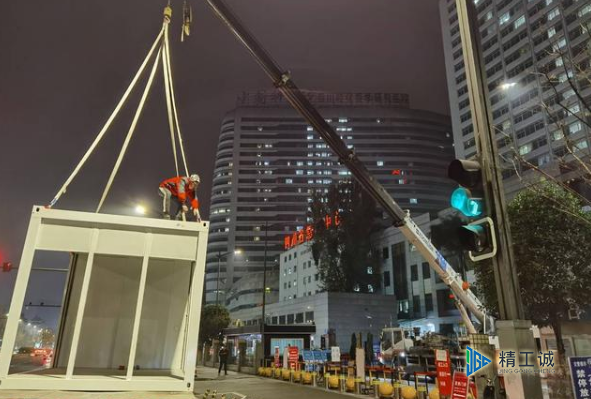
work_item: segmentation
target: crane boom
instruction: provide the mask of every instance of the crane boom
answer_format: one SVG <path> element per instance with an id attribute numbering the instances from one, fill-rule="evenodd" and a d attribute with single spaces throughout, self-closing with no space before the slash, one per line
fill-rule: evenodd
<path id="1" fill-rule="evenodd" d="M 279 66 L 245 26 L 225 3 L 221 0 L 205 0 L 217 16 L 246 48 L 272 81 L 275 86 L 284 96 L 287 100 L 315 130 L 337 156 L 340 162 L 346 165 L 353 175 L 361 185 L 394 221 L 394 225 L 399 228 L 408 241 L 412 243 L 449 288 L 460 303 L 458 307 L 468 329 L 472 333 L 476 332 L 463 306 L 467 308 L 476 318 L 484 324 L 486 316 L 482 310 L 483 306 L 477 297 L 469 290 L 464 290 L 462 286 L 462 279 L 414 222 L 408 213 L 401 208 L 384 188 L 370 173 L 354 152 L 349 150 L 338 134 L 325 120 L 292 80 L 290 74 Z"/>

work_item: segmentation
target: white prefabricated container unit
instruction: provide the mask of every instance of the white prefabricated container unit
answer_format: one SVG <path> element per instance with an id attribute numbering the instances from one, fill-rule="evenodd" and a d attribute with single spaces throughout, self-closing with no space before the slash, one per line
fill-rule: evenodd
<path id="1" fill-rule="evenodd" d="M 34 206 L 21 259 L 0 353 L 0 389 L 88 390 L 113 391 L 189 391 L 193 389 L 208 230 L 208 222 L 188 222 L 50 209 Z M 34 258 L 36 251 L 58 251 L 70 253 L 70 258 L 53 358 L 50 367 L 31 372 L 20 373 L 10 366 Z"/>

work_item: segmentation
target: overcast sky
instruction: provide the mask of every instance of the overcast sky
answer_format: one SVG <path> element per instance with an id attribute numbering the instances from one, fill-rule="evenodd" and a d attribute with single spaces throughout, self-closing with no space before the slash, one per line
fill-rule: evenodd
<path id="1" fill-rule="evenodd" d="M 32 204 L 48 204 L 78 162 L 116 105 L 161 28 L 163 1 L 61 0 L 5 1 L 0 29 L 0 172 L 3 185 L 0 191 L 0 251 L 5 259 L 18 263 Z M 405 92 L 410 94 L 412 107 L 447 113 L 448 102 L 437 0 L 231 0 L 227 1 L 282 67 L 291 71 L 294 81 L 303 89 L 343 92 Z M 210 189 L 220 122 L 224 114 L 233 108 L 238 92 L 273 88 L 267 77 L 228 31 L 213 15 L 203 0 L 191 0 L 194 18 L 191 37 L 180 44 L 181 1 L 173 0 L 173 20 L 171 28 L 172 59 L 176 84 L 177 99 L 190 169 L 203 177 L 200 194 L 204 217 L 208 215 Z M 159 75 L 105 207 L 104 212 L 130 213 L 135 202 L 146 202 L 157 207 L 157 187 L 160 181 L 175 174 L 167 124 L 161 74 Z M 131 99 L 104 141 L 56 207 L 75 210 L 94 210 L 118 153 L 138 100 L 138 95 Z M 0 306 L 8 303 L 15 273 L 0 273 Z M 55 298 L 39 297 L 49 303 Z"/>

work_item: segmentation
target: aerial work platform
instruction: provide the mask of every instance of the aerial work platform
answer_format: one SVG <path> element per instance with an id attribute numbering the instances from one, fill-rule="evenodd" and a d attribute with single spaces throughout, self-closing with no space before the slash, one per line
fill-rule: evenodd
<path id="1" fill-rule="evenodd" d="M 0 389 L 25 389 L 125 391 L 189 391 L 193 389 L 208 230 L 208 222 L 197 223 L 51 209 L 34 206 L 19 267 L 0 354 Z M 13 372 L 10 366 L 34 258 L 37 251 L 55 251 L 71 253 L 56 339 L 55 354 L 48 368 L 25 373 Z"/>

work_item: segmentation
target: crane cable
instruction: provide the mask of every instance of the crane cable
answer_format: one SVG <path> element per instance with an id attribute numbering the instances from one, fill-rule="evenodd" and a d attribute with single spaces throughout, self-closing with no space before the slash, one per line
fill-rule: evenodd
<path id="1" fill-rule="evenodd" d="M 154 51 L 161 40 L 164 30 L 162 29 L 153 44 L 150 50 L 130 84 L 112 113 L 98 134 L 95 139 L 69 177 L 58 191 L 48 206 L 49 209 L 54 206 L 60 198 L 67 190 L 68 186 L 77 175 L 90 156 L 102 139 L 129 96 L 143 72 Z"/>

